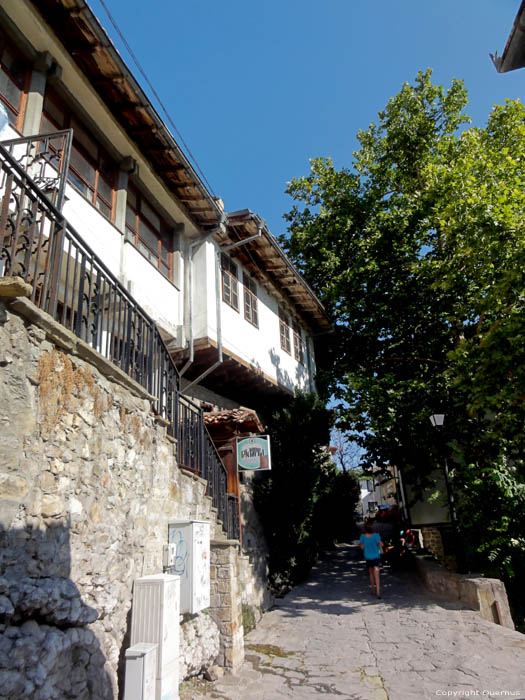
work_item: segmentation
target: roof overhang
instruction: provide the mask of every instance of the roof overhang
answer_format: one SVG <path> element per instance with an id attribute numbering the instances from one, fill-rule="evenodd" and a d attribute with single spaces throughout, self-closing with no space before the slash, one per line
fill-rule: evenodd
<path id="1" fill-rule="evenodd" d="M 212 340 L 207 338 L 196 340 L 194 348 L 194 359 L 181 381 L 181 390 L 184 394 L 187 383 L 199 377 L 212 366 L 216 365 L 215 369 L 202 380 L 202 385 L 219 395 L 223 393 L 224 387 L 228 386 L 228 397 L 245 406 L 251 406 L 258 408 L 262 404 L 267 406 L 275 400 L 281 401 L 285 398 L 291 398 L 294 393 L 293 388 L 281 384 L 275 379 L 264 373 L 261 368 L 239 357 L 227 348 L 223 347 L 223 363 L 217 364 L 219 355 L 216 343 Z M 180 349 L 172 352 L 172 357 L 179 367 L 185 363 L 189 356 L 189 349 Z"/>
<path id="2" fill-rule="evenodd" d="M 180 203 L 191 220 L 204 230 L 217 225 L 223 213 L 220 203 L 210 192 L 130 71 L 99 21 L 84 0 L 30 0 L 62 44 L 121 126 L 151 165 L 159 178 Z"/>
<path id="3" fill-rule="evenodd" d="M 517 14 L 503 53 L 500 58 L 497 53 L 491 55 L 492 60 L 498 72 L 503 73 L 525 67 L 525 0 L 523 0 Z"/>
<path id="4" fill-rule="evenodd" d="M 248 271 L 263 286 L 269 282 L 272 287 L 272 292 L 278 291 L 282 301 L 286 302 L 294 309 L 301 320 L 307 323 L 314 333 L 323 333 L 332 330 L 332 325 L 321 302 L 285 254 L 280 245 L 261 218 L 248 209 L 227 213 L 225 230 L 217 234 L 219 245 L 230 245 L 249 238 L 254 238 L 248 244 L 233 249 L 232 253 Z M 260 230 L 261 235 L 255 238 Z"/>

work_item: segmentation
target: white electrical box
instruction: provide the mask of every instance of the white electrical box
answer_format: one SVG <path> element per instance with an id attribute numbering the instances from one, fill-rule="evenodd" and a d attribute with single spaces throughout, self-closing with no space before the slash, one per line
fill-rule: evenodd
<path id="1" fill-rule="evenodd" d="M 124 700 L 156 700 L 157 649 L 157 644 L 149 643 L 140 643 L 127 649 L 126 652 L 125 689 Z"/>
<path id="2" fill-rule="evenodd" d="M 178 699 L 179 669 L 179 651 L 180 577 L 168 574 L 157 574 L 134 580 L 131 633 L 131 647 L 142 642 L 157 644 L 156 693 L 156 700 L 174 700 Z"/>
<path id="3" fill-rule="evenodd" d="M 174 564 L 171 565 L 170 571 L 180 577 L 181 583 L 181 612 L 193 614 L 210 607 L 210 522 L 193 520 L 195 521 L 170 521 L 168 535 L 169 544 L 168 550 L 175 548 Z"/>

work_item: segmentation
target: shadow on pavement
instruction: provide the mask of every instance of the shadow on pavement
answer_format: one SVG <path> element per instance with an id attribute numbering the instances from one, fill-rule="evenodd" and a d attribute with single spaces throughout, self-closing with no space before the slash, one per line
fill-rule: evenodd
<path id="1" fill-rule="evenodd" d="M 354 613 L 362 612 L 364 606 L 384 605 L 398 609 L 425 609 L 437 606 L 447 609 L 455 610 L 466 609 L 461 604 L 434 596 L 425 590 L 413 571 L 392 572 L 388 566 L 381 566 L 381 590 L 382 598 L 378 600 L 370 594 L 368 572 L 357 543 L 340 545 L 326 556 L 311 572 L 309 579 L 295 588 L 282 599 L 278 600 L 274 606 L 292 617 L 304 615 L 311 611 L 334 615 L 350 615 Z"/>

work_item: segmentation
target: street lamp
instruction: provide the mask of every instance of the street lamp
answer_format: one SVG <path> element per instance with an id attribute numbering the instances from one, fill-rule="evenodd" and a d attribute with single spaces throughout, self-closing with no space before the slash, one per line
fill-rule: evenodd
<path id="1" fill-rule="evenodd" d="M 457 517 L 454 495 L 450 478 L 446 455 L 444 458 L 444 472 L 447 495 L 452 526 L 456 540 L 456 550 L 457 554 L 456 561 L 458 569 L 461 572 L 463 568 L 463 558 L 460 530 Z M 433 427 L 440 428 L 444 425 L 445 414 L 434 414 L 429 417 Z"/>
<path id="2" fill-rule="evenodd" d="M 430 416 L 430 420 L 434 428 L 435 427 L 442 427 L 444 423 L 445 414 L 434 414 Z"/>

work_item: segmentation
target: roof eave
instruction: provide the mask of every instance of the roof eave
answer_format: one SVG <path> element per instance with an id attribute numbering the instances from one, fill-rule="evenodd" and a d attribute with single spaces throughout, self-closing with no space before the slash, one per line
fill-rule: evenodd
<path id="1" fill-rule="evenodd" d="M 118 67 L 121 78 L 126 81 L 136 98 L 136 105 L 147 112 L 159 134 L 187 174 L 188 178 L 201 193 L 202 201 L 206 202 L 208 214 L 214 217 L 217 221 L 221 221 L 222 211 L 219 204 L 198 174 L 190 161 L 160 116 L 150 100 L 135 78 L 118 51 L 104 28 L 85 0 L 69 0 L 66 7 L 64 0 L 53 0 L 54 7 L 60 7 L 67 12 L 72 20 L 84 22 L 89 28 L 98 41 L 96 49 L 109 55 L 114 65 Z M 31 0 L 53 29 L 52 20 L 49 16 L 50 3 L 44 3 L 37 0 Z M 185 207 L 191 217 L 199 226 L 207 223 L 204 217 L 195 216 L 190 207 Z M 140 139 L 135 136 L 131 135 L 132 140 L 139 143 Z"/>
<path id="2" fill-rule="evenodd" d="M 270 231 L 264 222 L 261 235 L 281 261 L 283 267 L 287 269 L 292 276 L 296 284 L 300 285 L 309 299 L 309 305 L 316 319 L 316 324 L 320 332 L 327 332 L 332 330 L 333 326 L 327 315 L 322 303 L 308 284 L 289 259 L 284 251 L 275 237 Z M 258 215 L 254 213 L 249 209 L 245 209 L 227 213 L 227 224 L 236 225 L 255 223 L 263 221 Z M 255 240 L 246 245 L 257 247 L 258 241 Z M 278 284 L 278 279 L 272 278 L 272 284 Z"/>
<path id="3" fill-rule="evenodd" d="M 525 67 L 525 0 L 523 0 L 517 14 L 506 44 L 505 48 L 501 57 L 496 53 L 490 55 L 498 73 L 504 73 Z"/>

